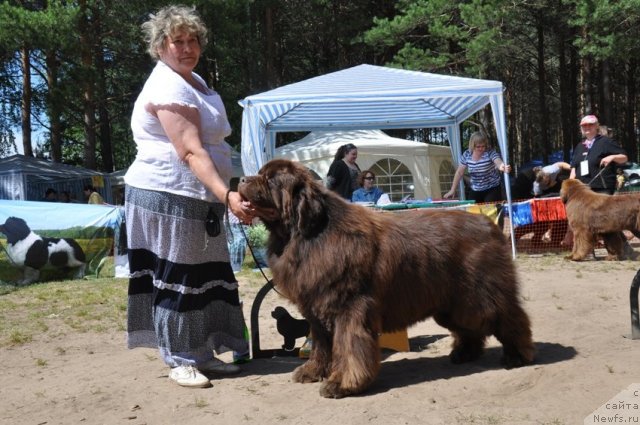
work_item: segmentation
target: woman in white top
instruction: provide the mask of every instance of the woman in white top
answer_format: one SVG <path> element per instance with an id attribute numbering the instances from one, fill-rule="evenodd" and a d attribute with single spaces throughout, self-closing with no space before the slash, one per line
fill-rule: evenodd
<path id="1" fill-rule="evenodd" d="M 172 368 L 168 377 L 182 386 L 203 387 L 212 385 L 204 373 L 231 373 L 239 371 L 238 366 L 224 363 L 214 357 L 214 352 L 229 351 L 246 352 L 248 348 L 244 335 L 245 325 L 238 294 L 238 285 L 231 267 L 222 221 L 225 205 L 244 223 L 252 219 L 252 207 L 228 189 L 231 172 L 230 146 L 223 140 L 231 131 L 221 97 L 193 72 L 205 44 L 207 31 L 194 9 L 180 6 L 169 6 L 160 10 L 142 25 L 150 54 L 157 64 L 148 78 L 134 106 L 131 125 L 138 155 L 125 176 L 126 187 L 125 206 L 130 272 L 127 333 L 129 347 L 158 347 L 165 363 Z"/>

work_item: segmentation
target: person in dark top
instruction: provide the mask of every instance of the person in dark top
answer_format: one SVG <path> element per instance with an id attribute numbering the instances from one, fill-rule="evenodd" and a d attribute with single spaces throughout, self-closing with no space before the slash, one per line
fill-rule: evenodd
<path id="1" fill-rule="evenodd" d="M 580 122 L 581 130 L 584 140 L 575 147 L 571 164 L 570 178 L 576 178 L 588 185 L 595 192 L 604 193 L 612 195 L 616 189 L 616 169 L 615 164 L 623 164 L 627 162 L 628 158 L 625 152 L 617 143 L 600 133 L 598 118 L 594 115 L 585 115 Z M 618 238 L 623 241 L 625 254 L 631 258 L 636 256 L 623 233 L 619 232 Z M 568 245 L 573 238 L 572 230 L 569 229 L 562 244 Z"/>
<path id="2" fill-rule="evenodd" d="M 45 197 L 41 200 L 44 202 L 56 202 L 58 201 L 57 192 L 55 189 L 51 188 L 47 188 L 45 192 Z"/>
<path id="3" fill-rule="evenodd" d="M 599 133 L 599 124 L 596 115 L 588 115 L 583 117 L 580 123 L 581 130 L 584 140 L 575 147 L 571 165 L 570 178 L 576 178 L 590 186 L 593 191 L 598 192 L 613 194 L 616 187 L 616 175 L 615 164 L 623 164 L 629 160 L 626 153 L 618 144 L 607 137 Z"/>
<path id="4" fill-rule="evenodd" d="M 335 155 L 334 160 L 330 166 L 327 176 L 327 188 L 335 192 L 348 201 L 351 201 L 353 191 L 359 188 L 358 177 L 361 171 L 356 162 L 357 156 L 357 147 L 351 143 L 340 146 Z"/>

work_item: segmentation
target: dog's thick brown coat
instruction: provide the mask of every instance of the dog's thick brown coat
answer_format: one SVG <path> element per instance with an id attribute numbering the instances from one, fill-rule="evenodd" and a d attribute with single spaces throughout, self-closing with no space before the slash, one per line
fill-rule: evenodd
<path id="1" fill-rule="evenodd" d="M 576 179 L 569 179 L 562 183 L 560 195 L 565 206 L 568 223 L 573 233 L 574 240 L 572 252 L 567 258 L 576 261 L 580 261 L 592 254 L 598 237 L 602 237 L 608 253 L 606 260 L 617 260 L 625 258 L 625 240 L 622 230 L 630 230 L 636 237 L 640 237 L 640 194 L 608 195 L 592 191 L 589 186 Z"/>
<path id="2" fill-rule="evenodd" d="M 265 165 L 257 176 L 245 177 L 239 185 L 240 195 L 252 203 L 258 215 L 270 231 L 268 247 L 270 267 L 277 290 L 293 302 L 310 324 L 314 347 L 310 359 L 295 370 L 293 378 L 295 382 L 314 382 L 324 380 L 320 393 L 326 397 L 341 397 L 362 392 L 373 382 L 380 368 L 380 357 L 377 339 L 380 333 L 401 329 L 432 316 L 441 325 L 451 330 L 454 340 L 450 358 L 455 363 L 473 360 L 482 354 L 486 336 L 495 335 L 504 348 L 503 361 L 506 367 L 516 367 L 532 362 L 534 354 L 529 318 L 520 305 L 517 277 L 506 241 L 501 231 L 486 217 L 459 211 L 412 211 L 394 214 L 378 212 L 346 202 L 316 182 L 303 166 L 287 160 L 273 160 Z"/>

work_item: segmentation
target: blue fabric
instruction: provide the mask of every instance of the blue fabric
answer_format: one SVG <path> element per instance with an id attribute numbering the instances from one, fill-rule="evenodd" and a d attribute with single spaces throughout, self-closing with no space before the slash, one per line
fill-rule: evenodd
<path id="1" fill-rule="evenodd" d="M 525 202 L 511 204 L 512 210 L 512 220 L 514 228 L 528 224 L 532 224 L 534 222 L 532 214 L 531 204 L 530 200 Z"/>
<path id="2" fill-rule="evenodd" d="M 243 264 L 246 250 L 246 241 L 245 234 L 246 226 L 238 222 L 230 222 L 229 225 L 231 232 L 229 232 L 227 240 L 231 265 L 234 272 L 240 272 Z"/>
<path id="3" fill-rule="evenodd" d="M 352 202 L 371 202 L 376 203 L 381 196 L 384 192 L 378 187 L 374 187 L 368 190 L 362 188 L 358 189 L 353 192 L 352 197 Z"/>

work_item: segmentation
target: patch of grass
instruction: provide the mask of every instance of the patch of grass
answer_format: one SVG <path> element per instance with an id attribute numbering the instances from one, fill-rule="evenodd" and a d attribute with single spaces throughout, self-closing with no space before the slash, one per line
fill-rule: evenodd
<path id="1" fill-rule="evenodd" d="M 39 367 L 45 367 L 47 364 L 48 363 L 47 360 L 39 358 L 37 359 L 36 360 L 36 365 Z"/>
<path id="2" fill-rule="evenodd" d="M 124 329 L 127 303 L 127 280 L 119 278 L 88 279 L 45 282 L 19 287 L 0 284 L 0 346 L 22 345 L 28 343 L 34 338 L 51 338 L 69 332 L 105 332 L 115 329 L 120 330 Z"/>
<path id="3" fill-rule="evenodd" d="M 9 340 L 10 345 L 21 345 L 32 341 L 32 335 L 27 333 L 22 330 L 13 329 L 10 333 L 8 337 L 8 342 Z"/>

